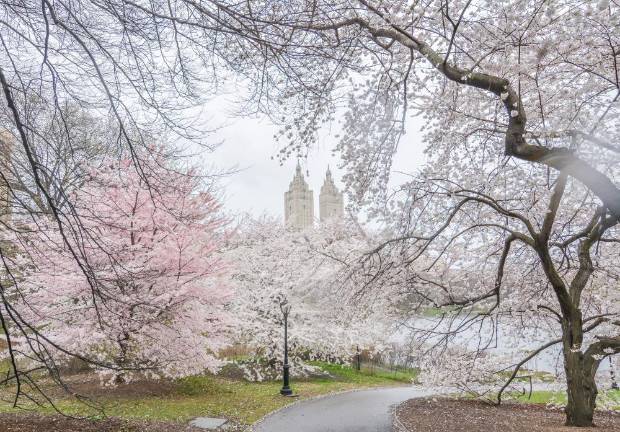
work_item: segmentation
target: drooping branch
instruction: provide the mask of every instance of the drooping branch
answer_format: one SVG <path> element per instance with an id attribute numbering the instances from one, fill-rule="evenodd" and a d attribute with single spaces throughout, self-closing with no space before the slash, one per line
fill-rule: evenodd
<path id="1" fill-rule="evenodd" d="M 48 190 L 41 179 L 40 173 L 41 169 L 40 165 L 35 160 L 31 146 L 27 137 L 26 128 L 22 121 L 11 91 L 11 88 L 4 74 L 2 67 L 0 65 L 0 83 L 9 109 L 10 109 L 14 124 L 18 131 L 21 143 L 25 153 L 36 185 L 43 195 L 51 211 L 64 243 L 67 247 L 86 278 L 91 288 L 92 298 L 98 313 L 98 300 L 105 295 L 98 287 L 96 278 L 92 276 L 92 271 L 87 262 L 85 262 L 83 254 L 81 254 L 72 245 L 67 235 L 60 212 Z M 99 323 L 103 327 L 99 314 L 98 315 Z"/>
<path id="2" fill-rule="evenodd" d="M 559 338 L 550 341 L 538 348 L 532 352 L 518 363 L 515 366 L 508 380 L 504 384 L 498 392 L 497 397 L 496 406 L 501 404 L 503 394 L 516 377 L 522 366 L 542 352 L 548 348 L 561 342 L 563 338 Z"/>
<path id="3" fill-rule="evenodd" d="M 550 341 L 533 351 L 527 356 L 515 365 L 510 377 L 504 384 L 498 393 L 496 405 L 501 404 L 502 396 L 505 391 L 516 377 L 521 368 L 529 361 L 548 348 L 559 343 L 564 339 L 559 338 Z M 591 331 L 608 320 L 606 318 L 596 317 L 584 321 L 584 322 L 593 320 L 583 331 L 586 333 Z M 586 356 L 591 356 L 593 355 L 588 353 L 592 348 L 592 353 L 599 353 L 603 351 L 603 349 L 608 347 L 603 344 L 598 346 L 599 341 L 591 346 L 586 353 Z M 620 352 L 620 338 L 616 338 L 618 345 L 618 352 Z M 614 339 L 612 338 L 603 338 L 606 339 Z"/>
<path id="4" fill-rule="evenodd" d="M 522 240 L 520 236 L 514 233 L 506 238 L 498 266 L 494 288 L 486 292 L 475 297 L 462 300 L 451 300 L 440 305 L 440 307 L 455 306 L 470 306 L 490 298 L 495 297 L 495 303 L 491 306 L 490 311 L 498 307 L 500 302 L 500 298 L 501 288 L 506 262 L 509 255 L 512 243 L 516 240 Z M 488 311 L 483 314 L 487 314 L 490 312 Z"/>
<path id="5" fill-rule="evenodd" d="M 487 91 L 498 97 L 503 105 L 509 120 L 505 136 L 505 154 L 522 160 L 541 164 L 571 175 L 590 189 L 604 204 L 616 219 L 620 219 L 620 189 L 604 174 L 576 155 L 573 151 L 566 148 L 551 148 L 529 144 L 526 139 L 526 114 L 520 97 L 507 79 L 484 73 L 474 72 L 444 61 L 444 57 L 429 45 L 394 23 L 380 11 L 365 0 L 358 0 L 364 7 L 383 19 L 387 26 L 379 27 L 359 16 L 324 26 L 319 25 L 311 27 L 316 30 L 336 29 L 356 25 L 366 30 L 375 38 L 385 38 L 394 40 L 406 47 L 421 54 L 438 71 L 448 79 L 460 85 L 465 85 Z"/>

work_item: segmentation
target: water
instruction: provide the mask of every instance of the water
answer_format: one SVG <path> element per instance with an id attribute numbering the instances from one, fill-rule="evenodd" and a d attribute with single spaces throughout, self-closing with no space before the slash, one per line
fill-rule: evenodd
<path id="1" fill-rule="evenodd" d="M 513 360 L 512 364 L 520 361 L 532 351 L 549 341 L 559 337 L 550 329 L 546 329 L 532 325 L 518 328 L 508 323 L 486 320 L 482 323 L 463 327 L 458 334 L 449 339 L 452 345 L 472 350 L 482 347 L 491 354 L 509 355 Z M 432 330 L 439 333 L 446 333 L 450 328 L 454 329 L 462 323 L 462 318 L 457 321 L 453 321 L 451 325 L 445 320 L 439 318 L 417 317 L 405 324 L 395 333 L 392 342 L 406 347 L 411 337 L 412 329 Z M 563 365 L 561 344 L 560 343 L 546 349 L 524 365 L 526 369 L 557 374 L 563 372 Z M 610 382 L 610 359 L 605 359 L 601 364 L 597 373 L 597 380 L 603 382 Z M 429 343 L 436 342 L 444 335 L 435 335 L 429 339 Z M 618 356 L 616 356 L 614 365 L 617 377 L 619 373 Z"/>

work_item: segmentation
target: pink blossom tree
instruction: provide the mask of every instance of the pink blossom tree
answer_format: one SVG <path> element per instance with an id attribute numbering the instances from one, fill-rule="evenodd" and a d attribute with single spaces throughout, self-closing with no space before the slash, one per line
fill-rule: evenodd
<path id="1" fill-rule="evenodd" d="M 92 169 L 86 181 L 71 200 L 81 223 L 80 230 L 65 231 L 64 242 L 55 225 L 42 221 L 34 232 L 27 237 L 29 255 L 22 258 L 30 264 L 19 287 L 22 300 L 19 309 L 26 321 L 34 322 L 48 342 L 51 355 L 66 358 L 71 354 L 91 360 L 103 374 L 114 370 L 113 378 L 118 381 L 130 379 L 134 370 L 145 371 L 155 376 L 177 377 L 217 369 L 221 363 L 215 354 L 225 341 L 226 315 L 224 308 L 232 293 L 221 277 L 226 266 L 217 252 L 225 235 L 226 220 L 221 215 L 220 204 L 212 194 L 200 190 L 201 177 L 193 170 L 172 169 L 162 158 L 144 157 L 146 170 L 138 171 L 131 160 L 108 161 Z M 72 255 L 67 243 L 80 253 L 78 259 Z"/>

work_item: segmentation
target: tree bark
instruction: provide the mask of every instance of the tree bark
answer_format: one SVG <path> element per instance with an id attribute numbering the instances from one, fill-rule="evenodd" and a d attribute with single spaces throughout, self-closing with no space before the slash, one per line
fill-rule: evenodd
<path id="1" fill-rule="evenodd" d="M 563 344 L 564 364 L 567 383 L 567 404 L 565 410 L 567 426 L 588 427 L 593 426 L 593 419 L 598 391 L 595 380 L 595 376 L 599 362 L 590 356 L 582 352 L 581 347 L 583 340 L 583 330 L 580 310 L 572 320 L 565 320 L 563 324 Z"/>
<path id="2" fill-rule="evenodd" d="M 565 409 L 567 426 L 589 427 L 593 425 L 593 418 L 596 399 L 598 391 L 594 377 L 591 371 L 587 369 L 583 353 L 579 352 L 570 352 L 565 354 L 565 368 L 567 380 L 567 391 L 568 401 Z"/>

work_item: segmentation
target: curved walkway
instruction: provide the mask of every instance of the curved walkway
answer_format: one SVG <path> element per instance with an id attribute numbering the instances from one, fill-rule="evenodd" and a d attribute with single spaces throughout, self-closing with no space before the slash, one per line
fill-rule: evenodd
<path id="1" fill-rule="evenodd" d="M 427 396 L 437 392 L 432 390 L 418 388 L 414 386 L 356 391 L 302 401 L 282 409 L 268 416 L 254 426 L 252 430 L 258 432 L 391 432 L 391 407 L 411 398 Z"/>

